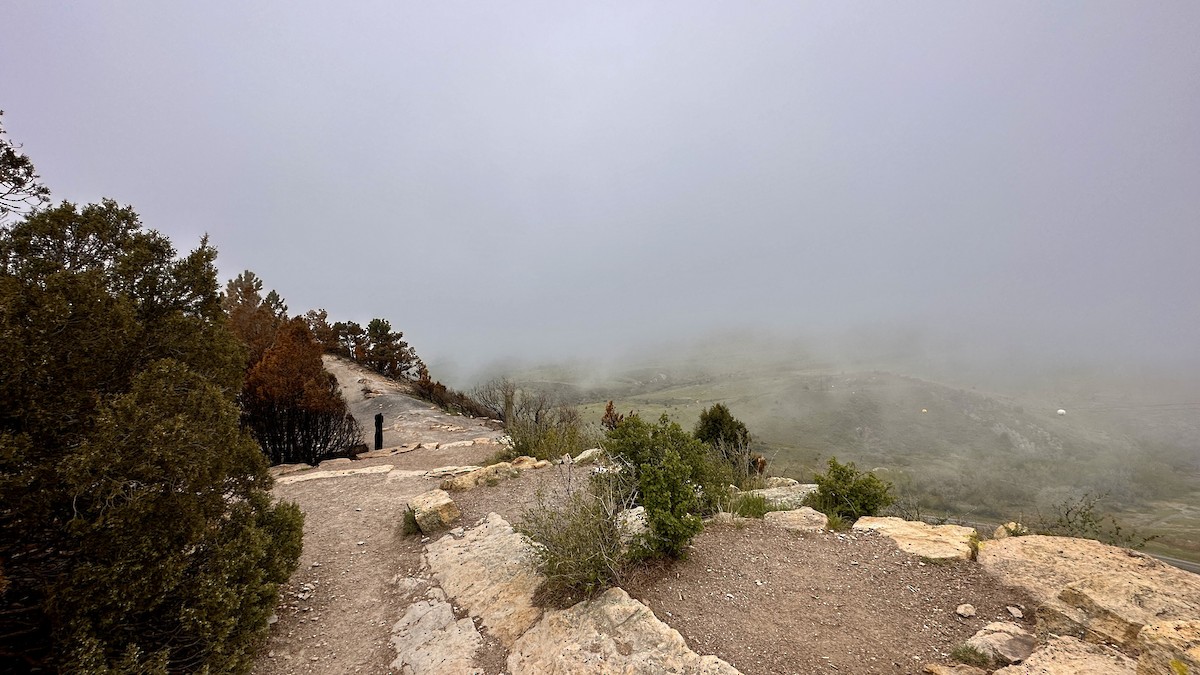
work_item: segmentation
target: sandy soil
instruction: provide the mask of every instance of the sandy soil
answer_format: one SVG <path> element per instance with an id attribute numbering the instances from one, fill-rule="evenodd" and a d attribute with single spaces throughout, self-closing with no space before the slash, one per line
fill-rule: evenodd
<path id="1" fill-rule="evenodd" d="M 948 652 L 989 621 L 1008 617 L 1004 605 L 1021 604 L 1032 610 L 1029 600 L 998 584 L 974 563 L 931 564 L 899 551 L 889 539 L 873 534 L 793 534 L 754 523 L 709 527 L 695 539 L 688 560 L 645 570 L 627 582 L 626 589 L 682 634 L 694 651 L 716 654 L 749 675 L 775 673 L 918 673 L 927 662 L 948 662 Z M 419 574 L 423 538 L 402 536 L 400 525 L 407 498 L 436 487 L 439 480 L 374 473 L 276 485 L 277 498 L 297 501 L 306 515 L 303 552 L 298 570 L 284 589 L 277 617 L 254 671 L 266 675 L 298 673 L 389 673 L 395 655 L 389 641 L 391 628 L 412 600 L 402 580 Z M 409 470 L 484 463 L 499 448 L 493 442 L 445 448 L 436 446 L 499 435 L 484 421 L 444 415 L 395 391 L 358 397 L 355 414 L 370 415 L 381 406 L 394 413 L 387 441 L 402 448 L 335 468 L 357 468 L 386 464 Z M 455 495 L 467 527 L 494 510 L 513 523 L 537 498 L 538 490 L 555 495 L 581 474 L 556 466 Z M 506 650 L 485 635 L 485 646 L 475 657 L 481 673 L 505 673 Z M 340 373 L 361 390 L 382 390 L 357 371 Z M 953 613 L 960 603 L 973 603 L 979 614 L 964 620 Z"/>

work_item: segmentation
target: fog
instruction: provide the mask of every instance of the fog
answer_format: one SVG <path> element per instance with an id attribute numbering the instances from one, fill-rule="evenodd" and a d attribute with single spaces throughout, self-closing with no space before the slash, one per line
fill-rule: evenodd
<path id="1" fill-rule="evenodd" d="M 0 102 L 9 136 L 25 145 L 57 200 L 126 202 L 184 250 L 209 233 L 224 279 L 251 268 L 297 312 L 324 306 L 334 319 L 388 318 L 447 379 L 468 380 L 489 364 L 585 358 L 611 361 L 647 349 L 678 350 L 718 335 L 743 346 L 761 336 L 849 362 L 886 357 L 946 370 L 1064 367 L 1175 369 L 1198 364 L 1200 296 L 1200 5 L 1193 2 L 927 3 L 394 3 L 211 3 L 8 3 L 0 49 Z"/>

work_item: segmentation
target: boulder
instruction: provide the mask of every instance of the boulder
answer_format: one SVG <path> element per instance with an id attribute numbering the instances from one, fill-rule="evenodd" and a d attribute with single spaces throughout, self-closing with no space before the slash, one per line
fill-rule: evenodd
<path id="1" fill-rule="evenodd" d="M 623 541 L 627 544 L 633 540 L 637 536 L 647 533 L 649 529 L 645 513 L 645 509 L 642 505 L 637 507 L 620 512 L 617 517 L 617 521 Z"/>
<path id="2" fill-rule="evenodd" d="M 1190 675 L 1200 674 L 1200 620 L 1159 622 L 1148 625 L 1139 632 L 1138 643 L 1142 650 L 1137 663 L 1137 675 L 1155 675 L 1159 673 L 1184 673 Z"/>
<path id="3" fill-rule="evenodd" d="M 430 599 L 418 601 L 410 605 L 405 613 L 393 627 L 390 641 L 397 656 L 390 666 L 395 672 L 443 675 L 456 675 L 473 672 L 473 656 L 483 642 L 471 618 L 456 619 L 452 608 L 441 589 L 430 589 Z"/>
<path id="4" fill-rule="evenodd" d="M 969 559 L 973 556 L 970 541 L 978 535 L 973 528 L 955 525 L 941 525 L 935 526 L 919 521 L 909 521 L 895 517 L 862 517 L 853 525 L 852 530 L 875 530 L 893 539 L 901 550 L 933 560 Z"/>
<path id="5" fill-rule="evenodd" d="M 577 456 L 573 458 L 572 463 L 580 464 L 598 463 L 604 456 L 604 451 L 599 448 L 592 448 L 582 452 Z"/>
<path id="6" fill-rule="evenodd" d="M 1069 584 L 1058 594 L 1058 599 L 1070 607 L 1081 610 L 1087 619 L 1082 627 L 1087 633 L 1099 636 L 1100 640 L 1117 644 L 1128 650 L 1136 647 L 1138 635 L 1145 625 L 1164 620 L 1179 620 L 1200 617 L 1200 576 L 1164 566 L 1166 574 L 1159 574 L 1151 570 L 1118 574 L 1098 574 Z"/>
<path id="7" fill-rule="evenodd" d="M 795 531 L 821 531 L 828 528 L 828 516 L 809 507 L 802 507 L 794 510 L 767 512 L 764 517 L 764 522 L 768 525 Z"/>
<path id="8" fill-rule="evenodd" d="M 455 599 L 455 603 L 481 619 L 490 634 L 499 640 L 506 649 L 511 649 L 516 640 L 541 618 L 541 609 L 532 604 L 532 595 L 545 579 L 534 569 L 533 554 L 529 540 L 518 533 L 498 514 L 491 513 L 460 537 L 445 536 L 427 545 L 425 559 L 431 571 L 447 594 Z"/>
<path id="9" fill-rule="evenodd" d="M 461 517 L 461 511 L 445 491 L 440 489 L 423 493 L 413 497 L 408 502 L 408 506 L 414 513 L 417 524 L 422 532 L 428 534 L 448 528 L 453 521 Z"/>
<path id="10" fill-rule="evenodd" d="M 507 479 L 519 475 L 519 471 L 508 462 L 502 462 L 447 479 L 440 484 L 441 489 L 449 491 L 459 491 L 468 490 L 487 483 Z"/>
<path id="11" fill-rule="evenodd" d="M 568 609 L 548 612 L 512 646 L 507 665 L 511 675 L 535 675 L 546 673 L 628 674 L 635 673 L 690 673 L 694 675 L 736 675 L 739 671 L 715 656 L 700 656 L 691 650 L 677 631 L 658 620 L 649 608 L 629 596 L 622 588 L 611 588 L 590 601 L 579 603 Z"/>
<path id="12" fill-rule="evenodd" d="M 1137 652 L 1137 635 L 1143 626 L 1160 621 L 1190 620 L 1200 616 L 1200 576 L 1175 568 L 1142 553 L 1085 539 L 1031 535 L 990 541 L 981 545 L 978 558 L 981 564 L 1006 584 L 1026 590 L 1040 605 L 1036 613 L 1038 631 L 1077 637 L 1092 642 L 1110 642 L 1129 652 Z"/>
<path id="13" fill-rule="evenodd" d="M 995 675 L 1136 675 L 1134 661 L 1115 649 L 1085 642 L 1068 636 L 1053 636 L 1045 644 L 1037 649 L 1021 664 L 1008 666 L 995 671 Z"/>
<path id="14" fill-rule="evenodd" d="M 1030 656 L 1037 644 L 1036 637 L 1018 625 L 1010 622 L 994 622 L 986 625 L 974 635 L 966 641 L 966 644 L 987 655 L 995 661 L 1004 665 L 1021 663 Z"/>
<path id="15" fill-rule="evenodd" d="M 798 484 L 791 486 L 749 490 L 742 493 L 763 497 L 769 504 L 782 509 L 798 509 L 803 506 L 803 501 L 808 495 L 816 490 L 816 484 Z"/>

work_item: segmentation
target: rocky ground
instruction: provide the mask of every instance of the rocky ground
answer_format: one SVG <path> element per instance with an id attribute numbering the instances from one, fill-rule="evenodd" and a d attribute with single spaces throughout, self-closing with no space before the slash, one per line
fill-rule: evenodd
<path id="1" fill-rule="evenodd" d="M 288 585 L 255 673 L 477 673 L 596 672 L 600 665 L 627 662 L 668 665 L 638 667 L 634 672 L 654 672 L 654 667 L 709 673 L 920 673 L 927 664 L 951 664 L 950 651 L 993 621 L 1013 622 L 1012 630 L 1030 629 L 1042 603 L 1054 608 L 1059 586 L 1072 583 L 1013 562 L 1003 545 L 990 549 L 988 565 L 959 560 L 937 562 L 900 550 L 890 537 L 869 530 L 842 534 L 786 531 L 757 521 L 711 525 L 695 540 L 688 560 L 646 569 L 623 584 L 633 601 L 621 591 L 608 592 L 589 607 L 546 611 L 528 602 L 536 583 L 519 538 L 507 526 L 542 495 L 558 495 L 583 476 L 581 467 L 550 466 L 451 494 L 463 514 L 451 534 L 429 537 L 403 535 L 400 526 L 408 500 L 442 483 L 425 472 L 447 466 L 483 465 L 497 452 L 500 432 L 484 421 L 445 415 L 403 395 L 402 388 L 343 362 L 332 364 L 353 411 L 368 425 L 376 410 L 385 410 L 387 449 L 356 460 L 336 460 L 315 468 L 277 467 L 276 497 L 298 502 L 306 514 L 304 548 L 299 568 Z M 1021 536 L 1026 556 L 1054 569 L 1066 555 L 1059 544 Z M 1132 662 L 1110 647 L 1087 647 L 1117 665 L 1113 672 L 1132 673 Z M 1181 590 L 1185 609 L 1200 595 L 1174 577 L 1163 579 Z M 1076 647 L 1064 637 L 1030 660 L 1051 658 L 1051 652 Z M 1064 627 L 1082 616 L 1074 605 L 1057 613 Z M 1113 567 L 1089 549 L 1091 564 Z M 955 613 L 964 602 L 973 605 L 973 616 Z M 1011 672 L 1074 672 L 1038 667 Z M 1152 574 L 1171 575 L 1153 566 Z"/>

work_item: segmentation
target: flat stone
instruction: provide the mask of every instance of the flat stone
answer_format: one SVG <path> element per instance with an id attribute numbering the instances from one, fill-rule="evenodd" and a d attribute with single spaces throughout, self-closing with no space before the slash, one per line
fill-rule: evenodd
<path id="1" fill-rule="evenodd" d="M 988 675 L 988 671 L 972 666 L 964 664 L 959 664 L 952 666 L 948 666 L 940 664 L 928 664 L 924 666 L 924 673 L 931 675 Z"/>
<path id="2" fill-rule="evenodd" d="M 392 465 L 384 464 L 355 469 L 333 470 L 318 470 L 302 473 L 284 475 L 276 479 L 276 484 L 283 485 L 322 479 L 337 478 L 355 475 L 362 475 L 387 473 L 394 469 Z"/>
<path id="3" fill-rule="evenodd" d="M 319 463 L 317 467 L 319 469 L 331 469 L 336 467 L 352 465 L 353 460 L 346 458 L 335 458 L 326 460 Z"/>
<path id="4" fill-rule="evenodd" d="M 976 610 L 974 606 L 970 604 L 965 603 L 960 605 L 956 608 L 956 614 L 961 617 L 966 618 L 974 617 L 976 614 Z"/>
<path id="5" fill-rule="evenodd" d="M 473 615 L 480 617 L 488 632 L 509 649 L 518 638 L 541 617 L 541 609 L 532 604 L 532 595 L 545 579 L 534 569 L 534 559 L 529 540 L 518 533 L 498 514 L 489 513 L 487 517 L 460 537 L 444 536 L 426 546 L 426 561 L 444 591 Z"/>
<path id="6" fill-rule="evenodd" d="M 802 507 L 794 510 L 767 512 L 764 516 L 764 522 L 768 525 L 794 531 L 821 531 L 828 528 L 828 516 L 809 507 Z"/>
<path id="7" fill-rule="evenodd" d="M 966 641 L 966 644 L 978 650 L 1004 665 L 1021 663 L 1029 657 L 1037 645 L 1036 637 L 1018 625 L 1010 622 L 994 622 L 986 625 L 974 635 Z"/>
<path id="8" fill-rule="evenodd" d="M 457 675 L 473 672 L 473 656 L 483 642 L 471 618 L 456 619 L 451 605 L 437 588 L 432 599 L 418 601 L 411 604 L 400 620 L 393 627 L 390 642 L 397 655 L 390 666 L 394 671 L 416 675 Z"/>
<path id="9" fill-rule="evenodd" d="M 447 492 L 439 489 L 426 492 L 412 497 L 408 502 L 408 506 L 414 513 L 417 524 L 422 532 L 428 534 L 447 528 L 455 520 L 461 517 L 461 511 L 451 498 Z"/>
<path id="10" fill-rule="evenodd" d="M 1096 643 L 1110 642 L 1131 653 L 1137 652 L 1137 636 L 1142 627 L 1155 622 L 1192 620 L 1200 615 L 1200 576 L 1175 568 L 1142 553 L 1084 539 L 1030 535 L 986 542 L 980 547 L 979 562 L 1006 584 L 1026 590 L 1040 605 L 1036 613 L 1038 631 L 1072 636 Z"/>
<path id="11" fill-rule="evenodd" d="M 600 461 L 604 456 L 604 451 L 600 448 L 592 448 L 582 452 L 572 460 L 572 463 L 581 464 L 595 463 Z"/>
<path id="12" fill-rule="evenodd" d="M 804 499 L 818 487 L 814 484 L 797 484 L 789 486 L 749 490 L 742 493 L 761 497 L 774 507 L 785 509 L 798 509 L 803 506 Z"/>
<path id="13" fill-rule="evenodd" d="M 442 490 L 453 491 L 468 490 L 487 483 L 511 478 L 519 474 L 518 470 L 514 468 L 510 462 L 502 462 L 449 478 L 440 484 Z"/>
<path id="14" fill-rule="evenodd" d="M 677 631 L 658 620 L 649 608 L 629 596 L 622 588 L 611 588 L 590 601 L 581 602 L 568 609 L 548 612 L 513 645 L 507 664 L 511 675 L 540 675 L 546 673 L 630 674 L 641 673 L 688 673 L 694 675 L 735 675 L 740 672 L 715 656 L 701 656 L 691 650 Z"/>
<path id="15" fill-rule="evenodd" d="M 470 465 L 464 466 L 449 466 L 441 467 L 424 472 L 424 476 L 430 478 L 439 478 L 464 474 L 478 470 L 483 467 Z"/>
<path id="16" fill-rule="evenodd" d="M 934 560 L 971 559 L 972 551 L 969 542 L 977 533 L 973 528 L 955 525 L 943 525 L 935 526 L 919 521 L 909 521 L 894 517 L 862 517 L 853 525 L 852 530 L 875 530 L 893 539 L 901 550 L 910 553 Z"/>
<path id="17" fill-rule="evenodd" d="M 1034 651 L 1032 655 L 1021 664 L 1008 666 L 995 671 L 995 675 L 1136 675 L 1134 661 L 1115 649 L 1085 642 L 1069 636 L 1054 636 L 1044 645 Z"/>
<path id="18" fill-rule="evenodd" d="M 794 487 L 800 485 L 799 481 L 789 478 L 776 476 L 766 477 L 764 488 L 769 489 L 775 488 Z"/>
<path id="19" fill-rule="evenodd" d="M 1159 622 L 1148 625 L 1139 632 L 1138 643 L 1142 650 L 1137 665 L 1137 675 L 1156 675 L 1160 673 L 1195 675 L 1200 674 L 1200 620 Z"/>

